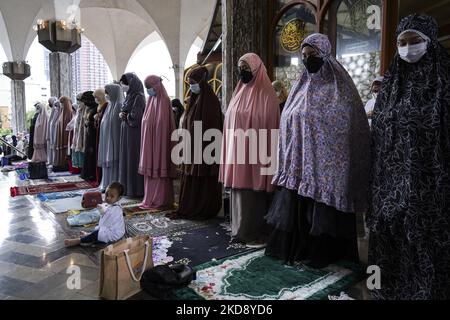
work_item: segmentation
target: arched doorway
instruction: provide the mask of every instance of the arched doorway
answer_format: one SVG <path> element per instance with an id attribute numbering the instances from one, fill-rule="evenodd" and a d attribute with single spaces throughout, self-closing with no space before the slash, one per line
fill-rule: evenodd
<path id="1" fill-rule="evenodd" d="M 140 48 L 134 53 L 127 66 L 126 72 L 135 72 L 143 83 L 148 75 L 156 75 L 163 78 L 163 83 L 170 98 L 174 98 L 176 95 L 176 87 L 177 85 L 171 57 L 165 42 L 158 36 L 158 39 Z"/>

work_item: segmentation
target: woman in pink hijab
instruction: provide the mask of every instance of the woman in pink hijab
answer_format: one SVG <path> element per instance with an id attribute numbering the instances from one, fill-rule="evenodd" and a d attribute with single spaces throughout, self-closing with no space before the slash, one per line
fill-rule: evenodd
<path id="1" fill-rule="evenodd" d="M 171 140 L 172 131 L 176 130 L 174 117 L 171 107 L 170 99 L 162 83 L 162 79 L 157 76 L 150 76 L 144 81 L 149 95 L 148 103 L 142 121 L 142 128 L 141 153 L 139 169 L 139 174 L 144 175 L 145 191 L 145 196 L 143 202 L 140 207 L 144 209 L 165 210 L 173 209 L 174 199 L 173 180 L 176 176 L 176 168 L 171 159 L 171 151 L 174 144 Z"/>
<path id="2" fill-rule="evenodd" d="M 269 167 L 276 167 L 276 146 L 280 119 L 279 102 L 261 58 L 253 53 L 245 54 L 239 61 L 240 80 L 234 93 L 225 117 L 222 150 L 222 157 L 219 180 L 224 184 L 225 188 L 231 188 L 231 214 L 232 236 L 234 240 L 246 243 L 251 247 L 260 247 L 264 245 L 266 238 L 264 233 L 265 225 L 264 217 L 267 213 L 271 203 L 271 198 L 274 188 L 271 183 L 272 177 Z M 261 154 L 275 160 L 271 162 L 261 158 Z M 243 144 L 242 134 L 247 134 Z M 253 135 L 251 142 L 248 137 Z"/>
<path id="3" fill-rule="evenodd" d="M 68 171 L 68 154 L 67 152 L 70 147 L 69 135 L 69 131 L 66 130 L 67 126 L 74 116 L 73 111 L 71 99 L 68 97 L 64 96 L 60 98 L 60 102 L 62 107 L 56 126 L 57 139 L 56 137 L 56 152 L 55 165 L 53 169 L 54 172 L 60 171 Z"/>

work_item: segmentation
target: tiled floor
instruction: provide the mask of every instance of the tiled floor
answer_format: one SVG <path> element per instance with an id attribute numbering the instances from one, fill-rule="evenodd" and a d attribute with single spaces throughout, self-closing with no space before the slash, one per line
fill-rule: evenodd
<path id="1" fill-rule="evenodd" d="M 40 207 L 39 203 L 35 202 L 33 197 L 26 197 L 10 198 L 9 193 L 9 188 L 19 184 L 16 173 L 0 173 L 0 208 L 4 208 L 0 214 L 0 300 L 10 299 L 19 300 L 98 300 L 99 275 L 98 254 L 95 249 L 78 248 L 74 249 L 66 249 L 62 242 L 67 236 L 62 228 L 57 222 L 53 214 Z M 73 265 L 79 266 L 81 271 L 81 289 L 70 290 L 66 284 L 70 276 L 66 270 Z M 360 283 L 348 292 L 351 297 L 357 299 L 371 299 L 364 283 Z M 360 249 L 363 262 L 367 253 L 367 241 L 360 239 Z M 132 299 L 150 299 L 144 294 L 139 294 Z"/>
<path id="2" fill-rule="evenodd" d="M 53 299 L 63 300 L 68 299 L 84 300 L 89 299 L 97 299 L 98 290 L 99 268 L 93 253 L 81 248 L 67 250 L 62 243 L 66 236 L 52 214 L 39 207 L 32 197 L 9 198 L 9 188 L 20 183 L 14 173 L 0 173 L 0 207 L 4 209 L 0 216 L 0 299 L 38 299 L 42 300 Z M 67 269 L 72 265 L 80 266 L 81 273 L 81 290 L 70 290 L 66 284 L 70 274 L 67 274 Z"/>

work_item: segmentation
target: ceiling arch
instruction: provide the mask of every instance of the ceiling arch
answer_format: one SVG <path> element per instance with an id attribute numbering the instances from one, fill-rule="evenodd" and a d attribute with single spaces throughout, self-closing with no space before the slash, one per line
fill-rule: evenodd
<path id="1" fill-rule="evenodd" d="M 85 34 L 98 49 L 102 54 L 110 67 L 111 73 L 116 80 L 121 77 L 127 66 L 129 61 L 135 50 L 143 40 L 155 31 L 155 27 L 151 25 L 132 12 L 119 9 L 91 7 L 89 8 L 83 8 L 81 17 L 83 26 L 85 30 Z M 129 30 L 133 30 L 132 34 Z"/>
<path id="2" fill-rule="evenodd" d="M 4 30 L 7 32 L 9 41 L 9 49 L 6 45 L 8 51 L 7 54 L 11 60 L 20 61 L 24 60 L 26 57 L 27 47 L 27 39 L 29 38 L 30 28 L 32 28 L 33 22 L 40 11 L 42 6 L 41 0 L 34 1 L 22 0 L 16 0 L 12 1 L 0 1 L 0 11 L 2 14 L 4 25 Z M 5 40 L 6 36 L 2 36 L 4 42 Z"/>
<path id="3" fill-rule="evenodd" d="M 9 35 L 7 31 L 5 23 L 3 19 L 2 13 L 0 11 L 0 43 L 2 46 L 8 60 L 8 61 L 12 61 L 13 60 L 12 56 L 13 57 L 11 48 L 10 44 Z M 0 63 L 3 62 L 5 61 L 0 61 Z"/>

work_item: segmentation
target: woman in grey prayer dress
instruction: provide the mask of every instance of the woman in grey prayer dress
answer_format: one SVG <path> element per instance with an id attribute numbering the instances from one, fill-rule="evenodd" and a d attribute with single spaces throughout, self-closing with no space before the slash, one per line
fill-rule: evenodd
<path id="1" fill-rule="evenodd" d="M 98 166 L 102 167 L 103 175 L 100 187 L 103 192 L 111 183 L 119 181 L 119 167 L 120 145 L 121 121 L 119 115 L 120 115 L 124 100 L 123 92 L 121 86 L 117 84 L 110 84 L 105 86 L 105 91 L 109 101 L 109 105 L 102 119 L 100 130 L 100 140 L 98 158 Z"/>
<path id="2" fill-rule="evenodd" d="M 145 108 L 145 102 L 144 87 L 142 83 L 135 73 L 126 73 L 121 77 L 120 82 L 123 89 L 127 96 L 121 109 L 120 118 L 122 120 L 121 129 L 120 147 L 119 168 L 119 182 L 125 187 L 125 195 L 129 197 L 138 198 L 143 197 L 144 193 L 144 182 L 143 177 L 138 172 L 140 159 L 141 143 L 141 128 L 143 115 Z"/>

